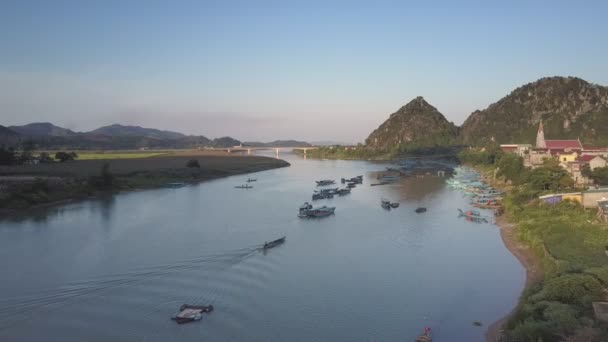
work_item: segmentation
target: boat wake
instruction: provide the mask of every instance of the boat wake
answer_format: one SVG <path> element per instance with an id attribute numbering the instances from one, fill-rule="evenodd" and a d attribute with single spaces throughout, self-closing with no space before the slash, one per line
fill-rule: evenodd
<path id="1" fill-rule="evenodd" d="M 165 265 L 149 267 L 126 273 L 104 276 L 100 278 L 72 283 L 48 292 L 8 299 L 0 300 L 0 330 L 11 327 L 32 316 L 38 310 L 51 311 L 105 295 L 111 291 L 123 288 L 131 287 L 155 280 L 162 279 L 182 273 L 207 267 L 229 267 L 239 263 L 251 256 L 261 249 L 262 244 L 250 247 L 221 253 L 205 255 Z"/>

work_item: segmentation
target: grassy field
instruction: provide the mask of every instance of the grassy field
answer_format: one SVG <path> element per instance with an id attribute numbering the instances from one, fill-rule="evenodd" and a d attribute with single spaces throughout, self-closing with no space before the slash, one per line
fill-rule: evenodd
<path id="1" fill-rule="evenodd" d="M 78 160 L 95 160 L 99 159 L 103 160 L 126 159 L 137 159 L 155 157 L 164 156 L 170 154 L 167 152 L 106 152 L 82 152 L 78 154 Z"/>
<path id="2" fill-rule="evenodd" d="M 282 160 L 268 157 L 185 151 L 141 158 L 90 159 L 30 165 L 0 166 L 0 211 L 24 209 L 37 205 L 69 199 L 84 198 L 103 192 L 109 192 L 160 187 L 172 182 L 196 183 L 202 181 L 233 175 L 242 174 L 289 166 L 289 163 Z M 187 167 L 186 164 L 193 159 L 197 160 L 201 167 Z"/>

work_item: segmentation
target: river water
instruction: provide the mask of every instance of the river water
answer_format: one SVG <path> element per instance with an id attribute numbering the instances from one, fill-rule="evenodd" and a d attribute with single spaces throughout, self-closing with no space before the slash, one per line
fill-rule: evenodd
<path id="1" fill-rule="evenodd" d="M 457 208 L 468 208 L 468 203 L 461 193 L 446 187 L 443 178 L 405 179 L 393 185 L 369 186 L 386 164 L 357 161 L 331 161 L 305 160 L 291 154 L 281 155 L 293 166 L 249 175 L 259 179 L 250 190 L 234 189 L 248 177 L 236 176 L 177 189 L 160 189 L 120 194 L 106 199 L 85 201 L 35 213 L 24 219 L 0 220 L 0 341 L 408 341 L 412 341 L 427 325 L 435 331 L 435 341 L 483 341 L 486 326 L 512 310 L 525 281 L 524 269 L 502 244 L 498 228 L 491 223 L 477 224 L 457 217 Z M 310 199 L 316 179 L 350 177 L 364 174 L 364 182 L 347 196 L 314 202 L 337 207 L 335 215 L 321 219 L 297 219 L 297 206 Z M 169 318 L 182 303 L 213 304 L 216 310 L 198 322 L 178 326 Z M 256 246 L 284 235 L 287 243 L 263 253 Z M 387 211 L 380 207 L 381 196 L 401 203 L 400 208 Z M 425 206 L 429 212 L 416 215 L 414 208 Z M 484 327 L 473 326 L 472 321 L 483 321 Z"/>

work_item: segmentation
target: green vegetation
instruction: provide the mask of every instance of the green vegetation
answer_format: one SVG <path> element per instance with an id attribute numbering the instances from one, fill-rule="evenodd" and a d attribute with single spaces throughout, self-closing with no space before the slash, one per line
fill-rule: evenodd
<path id="1" fill-rule="evenodd" d="M 587 177 L 593 180 L 595 184 L 602 185 L 608 185 L 608 167 L 597 168 L 592 171 L 590 169 L 588 165 L 585 165 L 585 166 L 582 171 L 583 176 Z"/>
<path id="2" fill-rule="evenodd" d="M 73 160 L 79 157 L 78 156 L 75 152 L 65 152 L 61 151 L 56 153 L 54 158 L 60 162 L 64 162 Z"/>
<path id="3" fill-rule="evenodd" d="M 508 219 L 518 227 L 518 238 L 532 249 L 539 258 L 544 272 L 544 279 L 525 291 L 517 309 L 506 326 L 508 335 L 514 340 L 525 341 L 585 341 L 589 342 L 606 340 L 608 336 L 608 326 L 594 320 L 591 302 L 606 300 L 605 292 L 608 287 L 608 257 L 605 253 L 608 242 L 608 231 L 602 223 L 596 221 L 595 211 L 583 209 L 579 203 L 566 201 L 553 205 L 537 200 L 541 193 L 573 190 L 573 182 L 567 173 L 554 160 L 549 160 L 541 167 L 531 170 L 524 169 L 519 157 L 492 149 L 488 151 L 468 150 L 460 153 L 461 160 L 478 165 L 487 170 L 495 170 L 498 178 L 514 185 L 503 201 Z"/>
<path id="4" fill-rule="evenodd" d="M 445 155 L 455 156 L 457 148 L 447 146 L 443 147 L 439 146 L 435 147 L 425 147 L 412 144 L 401 144 L 385 150 L 371 148 L 361 144 L 355 146 L 334 146 L 322 147 L 307 151 L 307 157 L 322 159 L 365 160 L 383 160 L 399 158 L 410 156 L 415 156 Z M 296 153 L 303 155 L 303 151 L 295 150 Z"/>

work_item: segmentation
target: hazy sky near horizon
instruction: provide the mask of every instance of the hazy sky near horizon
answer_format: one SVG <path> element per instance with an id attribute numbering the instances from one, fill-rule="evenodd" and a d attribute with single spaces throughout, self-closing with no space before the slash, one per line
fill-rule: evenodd
<path id="1" fill-rule="evenodd" d="M 112 1 L 19 1 L 3 0 L 0 4 L 0 125 L 13 125 L 46 121 L 81 132 L 112 123 L 130 124 L 216 137 L 229 135 L 242 140 L 302 139 L 360 142 L 392 113 L 417 96 L 423 96 L 451 121 L 460 125 L 473 110 L 485 108 L 519 86 L 545 76 L 577 76 L 593 83 L 608 85 L 608 1 L 432 1 L 407 3 L 403 1 Z"/>

